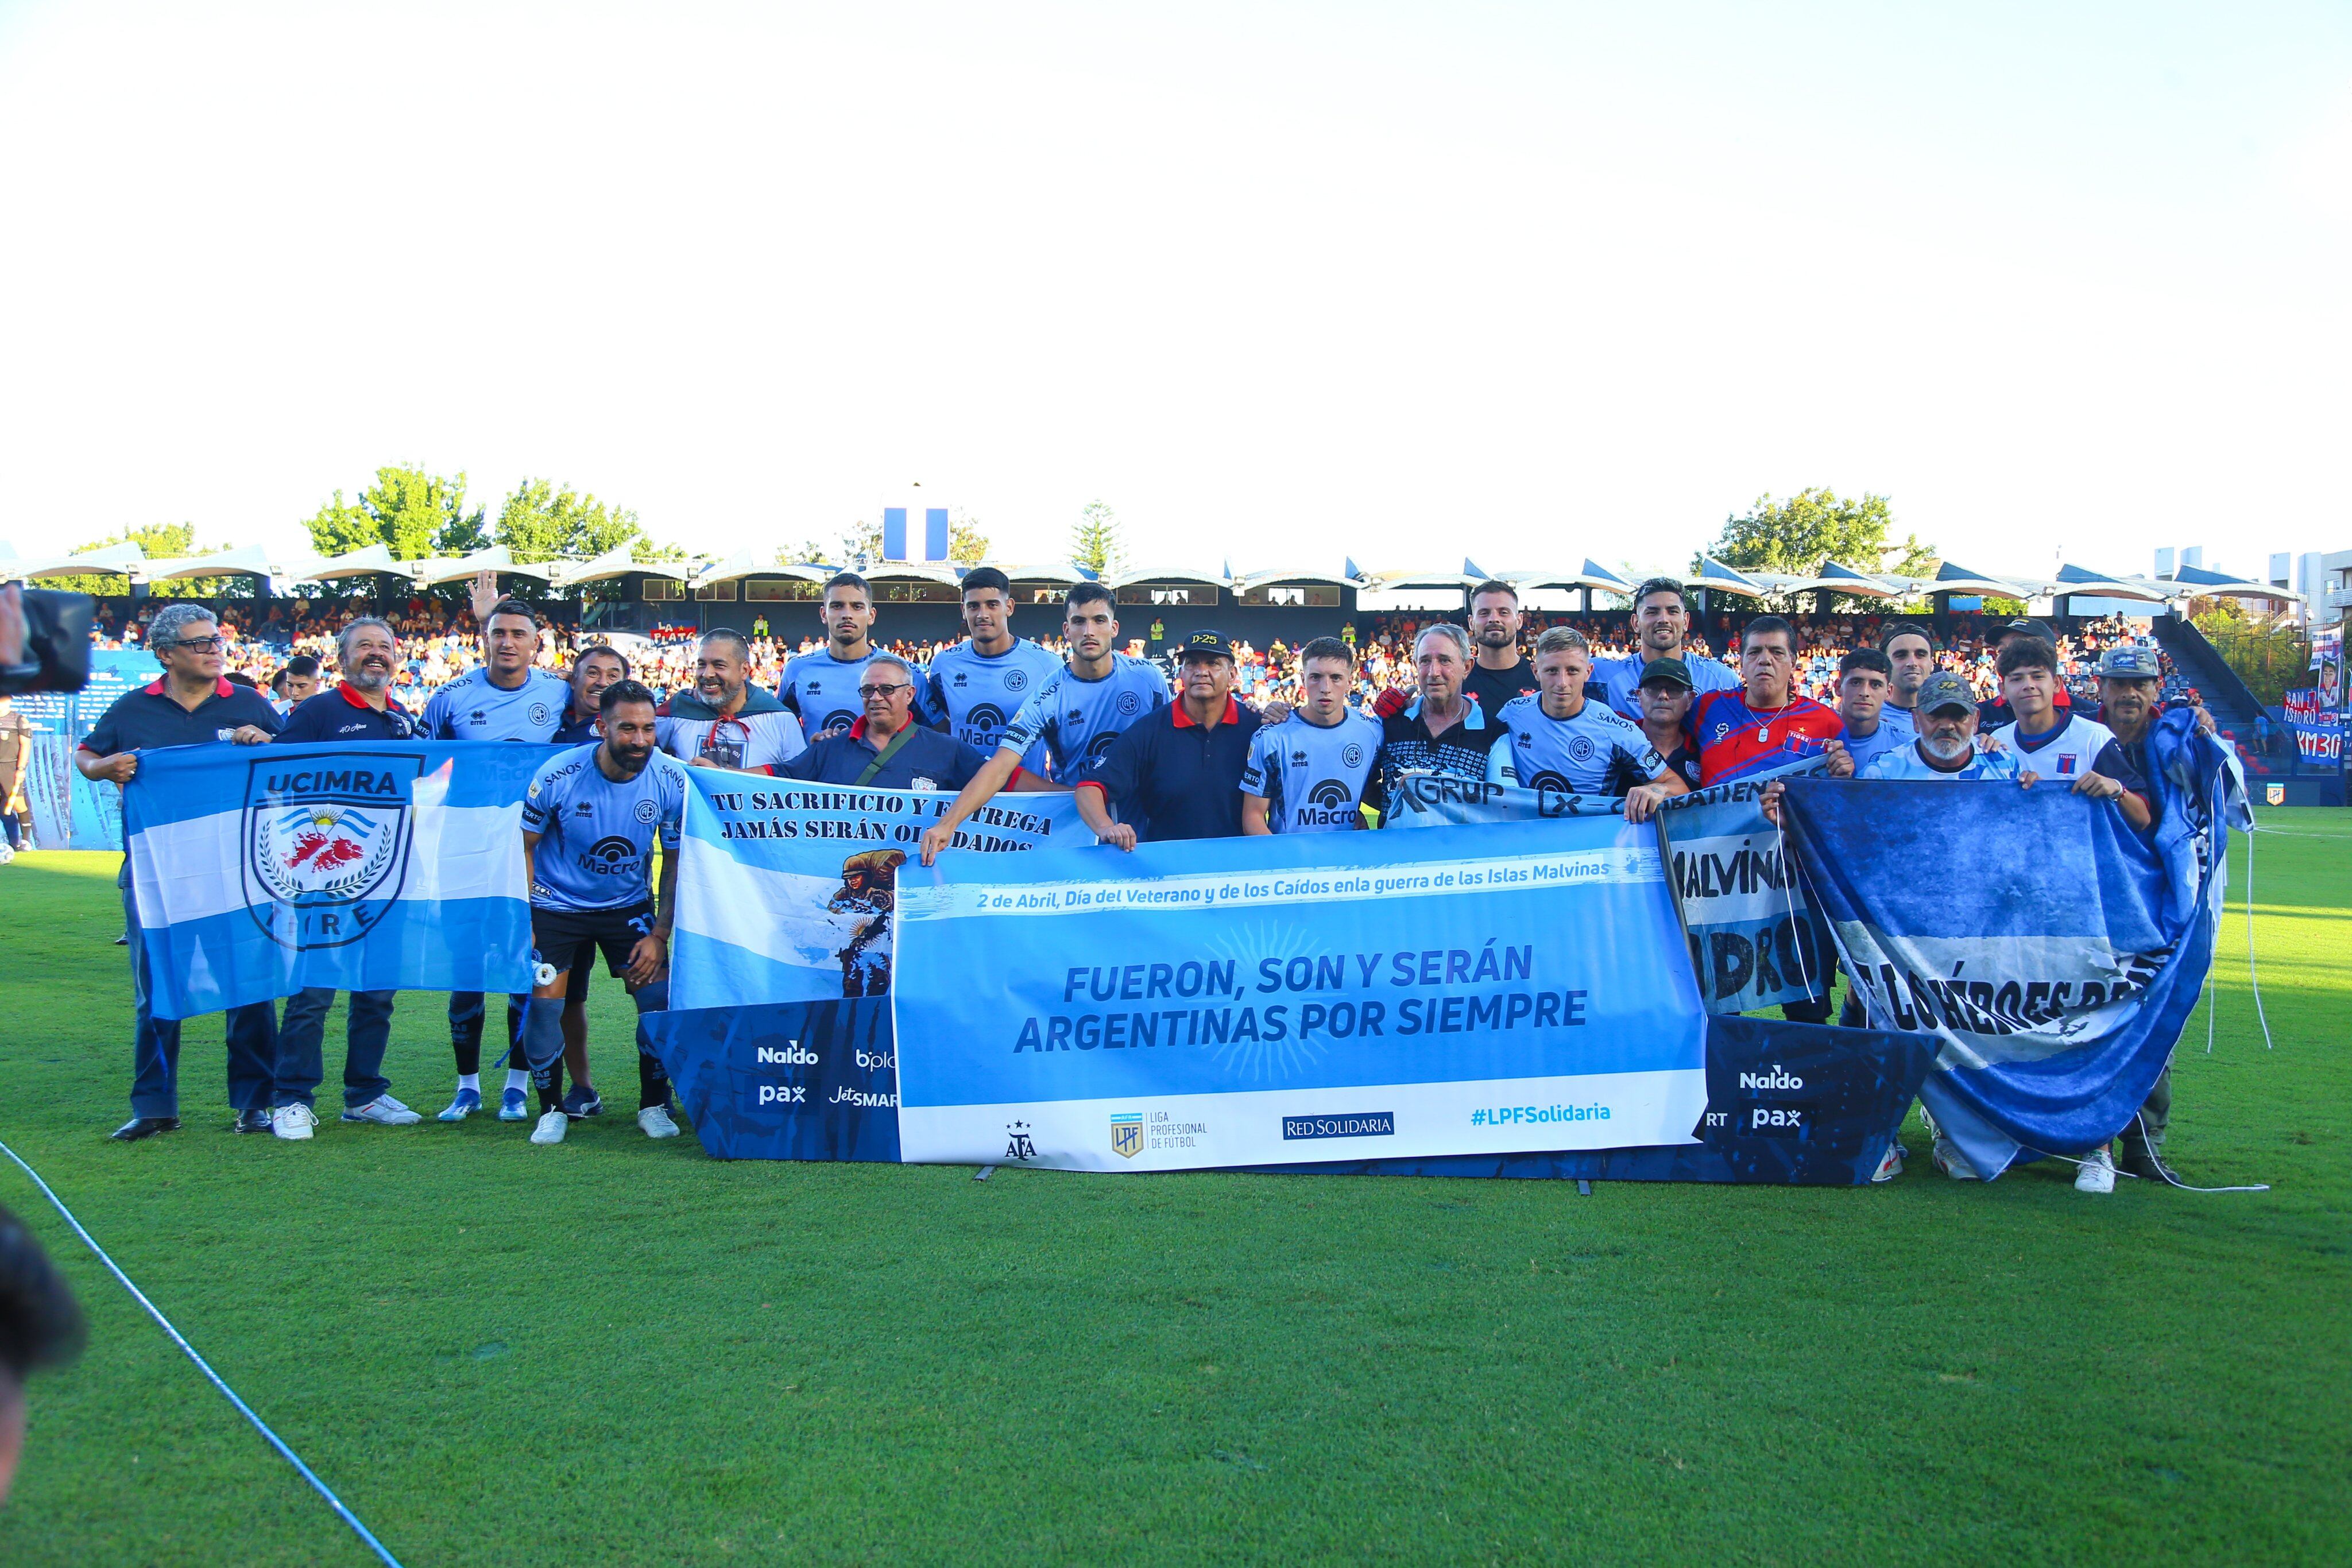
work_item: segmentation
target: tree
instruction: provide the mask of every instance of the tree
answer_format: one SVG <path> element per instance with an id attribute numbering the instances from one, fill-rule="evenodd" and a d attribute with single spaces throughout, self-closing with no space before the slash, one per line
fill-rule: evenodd
<path id="1" fill-rule="evenodd" d="M 1935 548 L 1908 534 L 1901 544 L 1889 549 L 1888 537 L 1893 519 L 1886 496 L 1866 493 L 1855 500 L 1843 499 L 1826 487 L 1814 487 L 1783 500 L 1761 495 L 1746 514 L 1728 517 L 1707 553 L 1727 564 L 1739 569 L 1811 575 L 1828 559 L 1864 572 L 1885 571 L 1904 576 L 1926 575 L 1938 559 Z"/>
<path id="2" fill-rule="evenodd" d="M 567 484 L 560 487 L 544 479 L 525 478 L 504 503 L 496 528 L 496 541 L 507 547 L 518 562 L 541 562 L 557 559 L 586 559 L 646 538 L 635 512 L 610 507 L 592 495 L 579 496 Z"/>
<path id="3" fill-rule="evenodd" d="M 467 475 L 433 476 L 415 466 L 392 465 L 378 469 L 374 484 L 361 492 L 356 506 L 346 506 L 341 491 L 307 523 L 315 548 L 323 555 L 338 555 L 382 542 L 397 560 L 419 559 L 432 554 L 464 555 L 487 547 L 491 541 L 484 527 L 484 508 L 464 511 Z"/>
<path id="4" fill-rule="evenodd" d="M 1113 509 L 1098 498 L 1087 505 L 1073 528 L 1070 558 L 1073 564 L 1088 569 L 1099 576 L 1108 576 L 1124 565 L 1125 556 L 1120 527 Z"/>
<path id="5" fill-rule="evenodd" d="M 202 549 L 196 547 L 194 524 L 184 522 L 128 527 L 113 538 L 87 542 L 73 549 L 76 554 L 127 541 L 139 543 L 148 559 L 194 558 L 220 554 L 232 548 L 227 543 Z M 252 578 L 236 577 L 178 580 L 163 587 L 172 596 L 184 598 L 245 597 L 252 592 Z M 121 574 L 89 574 L 44 580 L 40 587 L 100 596 L 124 592 L 128 578 Z"/>

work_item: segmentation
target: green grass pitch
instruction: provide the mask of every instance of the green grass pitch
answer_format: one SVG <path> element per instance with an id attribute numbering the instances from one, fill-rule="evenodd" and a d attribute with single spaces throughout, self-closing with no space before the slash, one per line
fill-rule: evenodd
<path id="1" fill-rule="evenodd" d="M 1876 1189 L 1793 1190 L 1398 1178 L 1074 1175 L 1035 1171 L 709 1162 L 689 1136 L 657 1145 L 636 1134 L 627 1008 L 601 977 L 592 1006 L 598 1077 L 614 1109 L 550 1150 L 490 1118 L 397 1130 L 325 1123 L 309 1145 L 228 1134 L 217 1019 L 192 1024 L 183 1062 L 184 1132 L 129 1147 L 103 1138 L 127 1112 L 129 1002 L 110 855 L 30 855 L 1 872 L 0 1134 L 36 1166 L 194 1343 L 408 1564 L 1187 1562 L 2346 1563 L 2352 1540 L 2352 813 L 2269 810 L 2256 854 L 2257 943 L 2274 1050 L 2265 1051 L 2248 986 L 2242 891 L 2223 930 L 2211 1055 L 2201 1009 L 2179 1051 L 2172 1157 L 2196 1184 L 2273 1183 L 2269 1193 L 2200 1196 L 2126 1182 L 2107 1199 L 2075 1194 L 2069 1168 L 2042 1164 L 1984 1187 L 1936 1176 L 1915 1120 L 1911 1173 Z M 0 1563 L 363 1563 L 364 1551 L 107 1277 L 16 1169 L 0 1162 L 0 1198 L 28 1220 L 73 1281 L 94 1325 L 85 1359 L 33 1385 L 29 1451 L 0 1533 Z M 452 1083 L 439 998 L 412 996 L 394 1021 L 394 1092 L 435 1112 Z M 340 1075 L 340 1012 L 329 1032 L 329 1092 Z"/>

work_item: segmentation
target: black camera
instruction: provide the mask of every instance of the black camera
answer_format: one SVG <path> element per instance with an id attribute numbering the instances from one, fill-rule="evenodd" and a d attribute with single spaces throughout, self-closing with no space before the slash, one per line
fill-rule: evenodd
<path id="1" fill-rule="evenodd" d="M 89 637 L 95 601 L 86 594 L 0 587 L 0 696 L 36 692 L 78 693 L 86 685 L 89 673 Z"/>

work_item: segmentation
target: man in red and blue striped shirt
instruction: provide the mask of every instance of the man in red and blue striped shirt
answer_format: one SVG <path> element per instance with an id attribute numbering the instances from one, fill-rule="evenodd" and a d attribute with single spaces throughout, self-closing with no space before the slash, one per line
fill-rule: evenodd
<path id="1" fill-rule="evenodd" d="M 1702 693 L 1694 703 L 1687 721 L 1698 749 L 1702 787 L 1774 769 L 1802 758 L 1819 755 L 1844 737 L 1844 725 L 1833 709 L 1795 692 L 1793 676 L 1795 631 L 1784 618 L 1768 614 L 1750 622 L 1743 632 L 1740 664 L 1743 685 L 1739 691 Z"/>

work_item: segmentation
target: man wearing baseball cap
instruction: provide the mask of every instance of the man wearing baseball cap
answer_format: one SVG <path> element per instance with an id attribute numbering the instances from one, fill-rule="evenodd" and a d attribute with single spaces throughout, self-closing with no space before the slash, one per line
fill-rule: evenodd
<path id="1" fill-rule="evenodd" d="M 1866 779 L 2032 781 L 2036 776 L 2022 771 L 2016 757 L 2006 751 L 1979 752 L 1975 744 L 1980 723 L 1979 706 L 1966 681 L 1956 673 L 1938 671 L 1921 683 L 1916 712 L 1918 733 L 1911 744 L 1895 747 L 1873 758 L 1856 776 Z"/>
<path id="2" fill-rule="evenodd" d="M 1687 664 L 1676 654 L 1663 654 L 1649 661 L 1643 668 L 1634 695 L 1643 736 L 1665 760 L 1670 770 L 1694 789 L 1698 787 L 1700 777 L 1699 757 L 1687 730 L 1687 718 L 1696 695 L 1695 684 Z"/>
<path id="3" fill-rule="evenodd" d="M 1082 817 L 1102 841 L 1131 852 L 1136 842 L 1238 836 L 1244 831 L 1242 779 L 1261 716 L 1234 697 L 1234 664 L 1230 644 L 1221 633 L 1202 629 L 1187 635 L 1179 645 L 1179 700 L 1134 722 L 1115 742 L 1098 770 L 1077 786 L 1075 801 Z"/>

